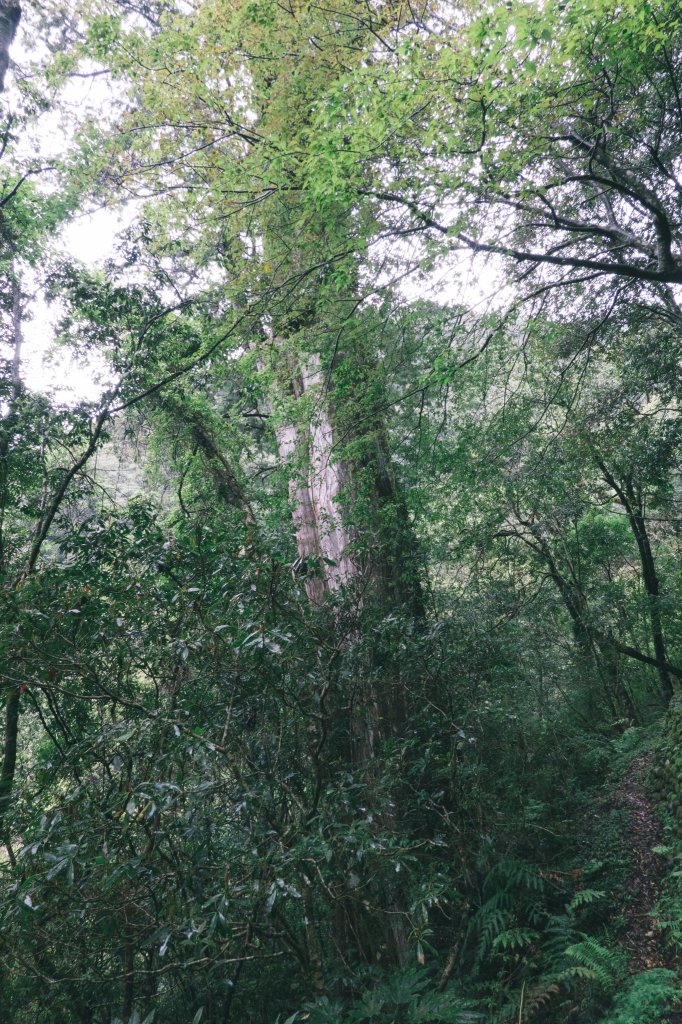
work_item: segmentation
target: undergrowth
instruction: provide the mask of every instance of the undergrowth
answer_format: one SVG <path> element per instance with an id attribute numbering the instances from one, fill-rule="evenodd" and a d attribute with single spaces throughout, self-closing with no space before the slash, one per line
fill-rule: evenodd
<path id="1" fill-rule="evenodd" d="M 598 1024 L 657 1024 L 666 1020 L 665 1012 L 681 994 L 676 972 L 665 969 L 653 969 L 633 976 L 629 980 L 625 989 L 615 997 L 611 1011 Z"/>
<path id="2" fill-rule="evenodd" d="M 541 803 L 543 827 L 519 835 L 515 845 L 497 853 L 486 847 L 476 886 L 469 894 L 470 909 L 458 943 L 457 966 L 442 993 L 437 990 L 443 964 L 435 959 L 398 973 L 379 983 L 368 977 L 365 990 L 352 1006 L 331 997 L 309 1004 L 281 1024 L 515 1024 L 664 1024 L 666 1011 L 679 998 L 676 972 L 659 968 L 628 976 L 628 956 L 618 938 L 627 916 L 627 895 L 632 866 L 626 813 L 615 799 L 615 793 L 632 761 L 650 749 L 658 726 L 632 729 L 605 746 L 601 738 L 583 737 L 573 748 L 582 747 L 582 787 L 570 795 L 570 809 L 556 779 L 541 779 L 542 801 L 538 799 L 538 787 L 529 786 L 524 799 Z M 660 907 L 672 943 L 682 944 L 682 849 Z M 521 799 L 518 791 L 509 800 Z"/>

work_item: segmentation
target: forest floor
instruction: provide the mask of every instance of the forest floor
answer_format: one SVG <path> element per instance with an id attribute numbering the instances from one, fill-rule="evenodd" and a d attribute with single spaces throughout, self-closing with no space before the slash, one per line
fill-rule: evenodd
<path id="1" fill-rule="evenodd" d="M 679 958 L 666 947 L 664 937 L 650 913 L 662 895 L 662 883 L 667 867 L 665 858 L 653 852 L 653 848 L 663 843 L 663 829 L 645 789 L 644 778 L 654 755 L 650 753 L 636 758 L 627 772 L 617 793 L 617 802 L 629 816 L 629 837 L 635 865 L 628 881 L 628 892 L 631 897 L 625 910 L 625 922 L 619 939 L 630 955 L 629 970 L 633 974 L 657 968 L 680 970 Z M 682 1002 L 667 1013 L 670 1024 L 682 1024 Z"/>

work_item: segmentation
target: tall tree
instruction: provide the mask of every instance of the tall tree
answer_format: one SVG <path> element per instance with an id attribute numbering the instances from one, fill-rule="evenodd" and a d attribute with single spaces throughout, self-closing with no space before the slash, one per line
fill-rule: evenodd
<path id="1" fill-rule="evenodd" d="M 117 169 L 132 186 L 169 191 L 166 215 L 174 231 L 203 210 L 200 248 L 222 279 L 229 317 L 243 321 L 240 337 L 270 382 L 270 417 L 290 479 L 289 488 L 300 566 L 312 604 L 331 613 L 340 600 L 357 619 L 400 613 L 413 620 L 423 615 L 419 560 L 382 416 L 385 400 L 375 339 L 380 321 L 371 314 L 362 273 L 373 222 L 369 200 L 360 207 L 330 191 L 326 196 L 307 182 L 308 139 L 316 104 L 373 46 L 369 24 L 356 17 L 356 5 L 342 3 L 329 12 L 304 3 L 274 9 L 270 3 L 228 5 L 218 1 L 201 4 L 191 19 L 181 14 L 150 39 L 129 35 L 117 58 L 137 82 L 137 103 L 123 125 L 125 148 Z M 391 798 L 381 794 L 380 773 L 376 760 L 384 743 L 403 734 L 406 720 L 404 684 L 398 663 L 386 651 L 367 658 L 351 694 L 335 686 L 333 719 L 340 746 L 331 759 L 340 757 L 363 778 L 378 821 L 390 831 L 399 829 Z M 405 958 L 405 932 L 396 898 L 389 894 L 385 941 L 398 961 Z M 170 60 L 182 67 L 171 111 L 159 67 Z M 340 625 L 339 644 L 354 632 Z M 111 39 L 98 21 L 98 40 Z M 385 23 L 400 15 L 387 7 Z M 179 191 L 185 197 L 179 205 L 172 196 Z M 136 149 L 136 139 L 144 139 L 144 151 Z M 185 151 L 172 156 L 178 143 Z"/>

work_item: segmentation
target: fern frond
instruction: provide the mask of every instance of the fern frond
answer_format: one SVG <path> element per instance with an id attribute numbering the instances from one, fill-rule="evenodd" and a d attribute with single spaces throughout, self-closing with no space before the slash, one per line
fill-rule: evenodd
<path id="1" fill-rule="evenodd" d="M 617 980 L 625 974 L 626 958 L 622 950 L 609 948 L 601 945 L 593 937 L 585 936 L 581 941 L 570 946 L 566 950 L 566 955 L 577 961 L 581 965 L 591 971 L 594 977 L 605 991 L 609 991 L 613 989 Z"/>
<path id="2" fill-rule="evenodd" d="M 584 889 L 575 893 L 575 894 L 567 906 L 567 910 L 571 912 L 605 897 L 607 892 L 598 890 L 588 889 Z"/>
<path id="3" fill-rule="evenodd" d="M 518 928 L 505 929 L 492 940 L 492 948 L 499 949 L 506 951 L 520 949 L 533 943 L 539 938 L 539 933 L 530 929 Z"/>

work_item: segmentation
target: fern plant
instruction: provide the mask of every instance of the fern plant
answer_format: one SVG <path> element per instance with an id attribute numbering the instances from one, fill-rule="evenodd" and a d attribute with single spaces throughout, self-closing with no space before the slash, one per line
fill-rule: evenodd
<path id="1" fill-rule="evenodd" d="M 627 988 L 615 998 L 613 1008 L 607 1017 L 602 1018 L 599 1024 L 664 1024 L 668 1019 L 667 1011 L 675 1001 L 680 999 L 681 991 L 679 979 L 674 971 L 663 969 L 653 969 L 633 976 L 630 980 Z"/>
<path id="2" fill-rule="evenodd" d="M 593 937 L 585 935 L 581 941 L 570 946 L 566 950 L 567 956 L 575 961 L 589 973 L 585 976 L 595 980 L 606 994 L 613 992 L 625 976 L 627 965 L 627 954 L 621 949 L 604 946 Z"/>
<path id="3" fill-rule="evenodd" d="M 429 989 L 434 980 L 421 971 L 403 971 L 393 975 L 384 982 L 369 989 L 353 1007 L 344 1009 L 341 1004 L 322 999 L 305 1007 L 303 1011 L 290 1017 L 284 1024 L 294 1024 L 304 1020 L 309 1024 L 484 1024 L 485 1016 L 471 999 L 462 998 L 456 991 L 437 992 Z"/>
<path id="4" fill-rule="evenodd" d="M 488 873 L 483 883 L 483 901 L 470 920 L 463 948 L 473 950 L 473 970 L 478 972 L 488 959 L 495 954 L 520 950 L 532 944 L 539 936 L 539 927 L 547 914 L 543 905 L 544 881 L 536 868 L 521 860 L 510 858 L 502 858 Z"/>
<path id="5" fill-rule="evenodd" d="M 614 993 L 625 976 L 627 957 L 623 951 L 605 945 L 579 930 L 578 921 L 582 912 L 604 897 L 604 891 L 587 888 L 580 890 L 565 904 L 563 913 L 551 913 L 552 902 L 556 903 L 556 893 L 548 889 L 542 876 L 527 865 L 506 860 L 487 877 L 483 895 L 490 894 L 481 904 L 470 925 L 469 934 L 475 947 L 472 968 L 482 974 L 485 968 L 497 963 L 498 975 L 490 991 L 493 1001 L 498 1003 L 491 1018 L 497 1023 L 548 1021 L 566 999 L 585 1001 L 594 998 L 597 1006 Z"/>

